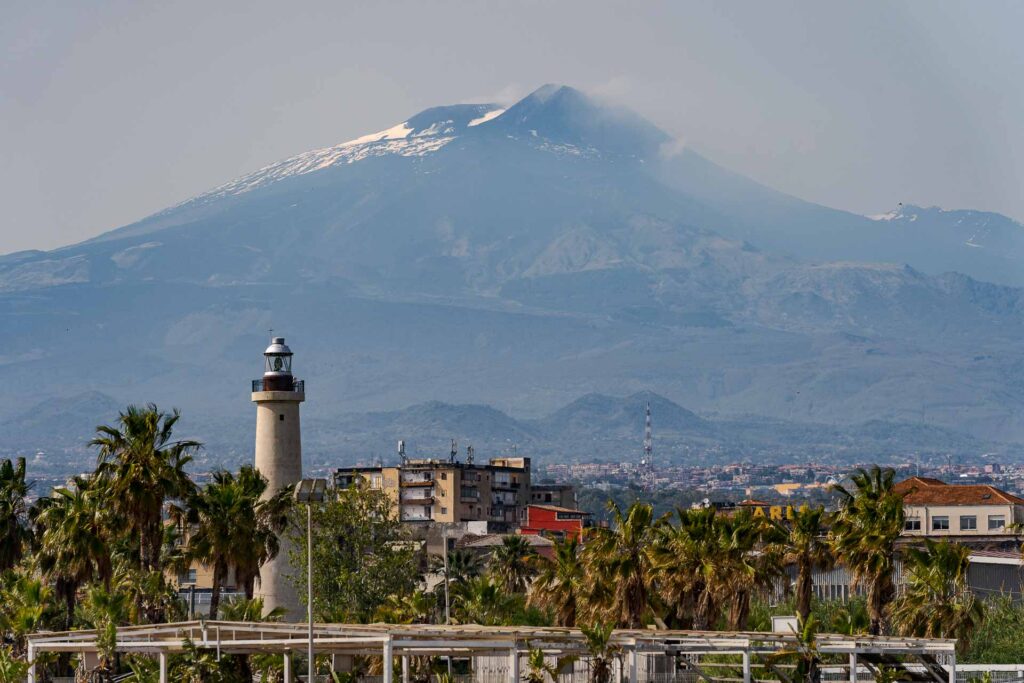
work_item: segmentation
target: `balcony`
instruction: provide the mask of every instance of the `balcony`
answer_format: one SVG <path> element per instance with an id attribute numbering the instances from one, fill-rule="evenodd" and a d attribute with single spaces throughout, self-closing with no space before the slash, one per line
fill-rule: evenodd
<path id="1" fill-rule="evenodd" d="M 404 480 L 400 482 L 400 488 L 413 488 L 432 487 L 434 484 L 434 480 L 416 480 L 406 481 Z"/>
<path id="2" fill-rule="evenodd" d="M 434 496 L 431 495 L 402 497 L 399 502 L 403 505 L 431 505 L 435 500 Z"/>
<path id="3" fill-rule="evenodd" d="M 285 392 L 304 393 L 304 380 L 284 377 L 274 377 L 269 379 L 264 378 L 252 380 L 252 392 L 277 391 Z"/>

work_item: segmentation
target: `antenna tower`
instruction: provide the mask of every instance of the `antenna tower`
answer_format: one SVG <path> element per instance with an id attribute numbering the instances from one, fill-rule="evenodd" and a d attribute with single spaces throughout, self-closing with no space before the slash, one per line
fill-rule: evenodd
<path id="1" fill-rule="evenodd" d="M 646 406 L 645 417 L 645 429 L 643 445 L 644 456 L 644 460 L 648 473 L 653 474 L 654 470 L 653 455 L 653 447 L 652 428 L 650 403 L 648 402 Z"/>

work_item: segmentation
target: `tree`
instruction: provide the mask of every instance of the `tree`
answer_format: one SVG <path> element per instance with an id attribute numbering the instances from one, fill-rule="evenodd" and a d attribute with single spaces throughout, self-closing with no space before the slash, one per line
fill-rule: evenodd
<path id="1" fill-rule="evenodd" d="M 546 683 L 547 679 L 556 680 L 558 675 L 558 669 L 553 665 L 546 661 L 545 654 L 543 650 L 539 648 L 531 648 L 528 653 L 527 662 L 527 670 L 523 678 L 526 683 Z"/>
<path id="2" fill-rule="evenodd" d="M 278 536 L 287 526 L 290 497 L 287 490 L 267 499 L 261 499 L 268 482 L 253 466 L 243 466 L 237 476 L 227 471 L 216 471 L 208 485 L 189 496 L 186 509 L 175 507 L 173 514 L 183 528 L 185 539 L 184 559 L 188 562 L 199 562 L 213 569 L 210 616 L 216 619 L 222 588 L 234 567 L 236 582 L 245 589 L 246 598 L 251 599 L 260 567 L 279 553 Z"/>
<path id="3" fill-rule="evenodd" d="M 28 507 L 25 500 L 31 487 L 26 481 L 26 466 L 24 458 L 18 458 L 16 464 L 8 459 L 0 460 L 0 572 L 15 567 L 22 558 L 31 536 L 28 525 Z"/>
<path id="4" fill-rule="evenodd" d="M 378 608 L 392 595 L 413 592 L 419 574 L 415 546 L 409 541 L 404 528 L 394 514 L 392 503 L 384 492 L 357 485 L 347 489 L 333 492 L 323 504 L 313 504 L 313 572 L 314 616 L 318 621 L 363 623 L 371 620 Z M 294 580 L 301 596 L 306 596 L 307 570 L 305 527 L 305 523 L 291 526 L 292 550 L 290 559 Z"/>
<path id="5" fill-rule="evenodd" d="M 621 649 L 612 642 L 613 624 L 598 623 L 594 624 L 581 626 L 581 630 L 585 638 L 590 667 L 590 683 L 607 683 L 611 681 L 615 660 L 621 656 Z"/>
<path id="6" fill-rule="evenodd" d="M 286 615 L 286 610 L 279 607 L 266 612 L 262 598 L 254 598 L 236 597 L 226 601 L 220 608 L 221 617 L 227 621 L 250 622 L 278 622 Z M 266 653 L 250 655 L 243 653 L 231 655 L 240 681 L 253 681 L 253 668 L 251 660 L 255 660 L 256 667 L 261 673 L 261 680 L 266 680 L 282 667 L 278 664 L 280 657 Z"/>
<path id="7" fill-rule="evenodd" d="M 817 644 L 818 623 L 813 615 L 805 619 L 798 614 L 794 645 L 780 650 L 766 656 L 765 661 L 766 669 L 779 676 L 780 680 L 789 680 L 795 683 L 820 683 L 821 679 L 820 667 L 821 663 L 821 657 Z M 793 668 L 787 677 L 787 672 L 781 670 L 781 665 L 787 663 L 793 663 Z"/>
<path id="8" fill-rule="evenodd" d="M 507 535 L 502 540 L 502 544 L 495 549 L 490 557 L 489 570 L 496 580 L 508 593 L 524 593 L 535 571 L 533 561 L 536 555 L 527 538 L 521 535 Z"/>
<path id="9" fill-rule="evenodd" d="M 27 649 L 27 635 L 46 629 L 53 613 L 60 611 L 55 608 L 52 589 L 42 581 L 25 573 L 7 572 L 3 578 L 3 586 L 0 592 L 0 629 L 6 642 L 11 645 L 10 653 L 15 657 L 25 657 Z"/>
<path id="10" fill-rule="evenodd" d="M 985 617 L 982 603 L 976 600 L 970 590 L 967 579 L 970 549 L 962 545 L 925 539 L 924 548 L 908 547 L 902 555 L 907 577 L 905 590 L 895 601 L 892 613 L 892 623 L 902 635 L 935 638 L 955 638 L 961 651 L 967 650 L 974 631 Z"/>
<path id="11" fill-rule="evenodd" d="M 119 415 L 117 426 L 97 426 L 97 435 L 89 444 L 100 449 L 96 474 L 106 491 L 107 502 L 123 517 L 129 534 L 138 549 L 138 567 L 148 571 L 162 571 L 161 556 L 163 534 L 162 513 L 166 500 L 187 498 L 195 488 L 184 469 L 194 452 L 201 447 L 199 442 L 188 440 L 172 441 L 173 429 L 181 414 L 176 410 L 169 414 L 160 412 L 154 403 L 143 408 L 132 405 Z"/>
<path id="12" fill-rule="evenodd" d="M 376 621 L 394 624 L 426 624 L 434 622 L 437 612 L 437 603 L 435 595 L 417 589 L 410 593 L 390 595 L 378 609 L 375 615 Z"/>
<path id="13" fill-rule="evenodd" d="M 776 544 L 781 538 L 780 528 L 762 517 L 757 517 L 744 510 L 728 516 L 721 516 L 717 519 L 718 533 L 718 552 L 721 558 L 721 569 L 710 584 L 713 590 L 718 592 L 720 601 L 729 605 L 727 626 L 732 630 L 746 630 L 753 595 L 763 592 L 781 572 L 781 564 Z"/>
<path id="14" fill-rule="evenodd" d="M 613 622 L 628 628 L 640 628 L 651 613 L 650 599 L 654 570 L 651 559 L 650 550 L 655 534 L 652 506 L 636 502 L 624 513 L 613 503 L 608 503 L 612 516 L 612 525 L 607 528 L 597 528 L 586 548 L 585 561 L 592 584 L 587 601 L 606 613 Z"/>
<path id="15" fill-rule="evenodd" d="M 796 566 L 796 613 L 806 623 L 811 613 L 813 590 L 813 571 L 829 568 L 833 561 L 832 549 L 829 544 L 825 527 L 828 515 L 824 508 L 801 507 L 794 512 L 788 524 L 787 532 L 779 547 L 785 562 Z"/>
<path id="16" fill-rule="evenodd" d="M 586 578 L 578 541 L 574 536 L 562 541 L 556 542 L 553 559 L 539 559 L 540 570 L 531 588 L 529 600 L 532 605 L 548 610 L 553 614 L 556 626 L 576 627 L 578 617 L 585 607 L 585 592 Z"/>
<path id="17" fill-rule="evenodd" d="M 73 622 L 77 595 L 80 588 L 88 582 L 99 581 L 108 585 L 113 574 L 113 564 L 109 548 L 105 516 L 107 508 L 106 501 L 91 478 L 75 477 L 70 486 L 55 489 L 50 497 L 40 499 L 35 513 L 37 532 L 41 540 L 36 560 L 43 575 L 53 582 L 57 596 L 65 605 L 65 629 L 71 629 Z"/>
<path id="18" fill-rule="evenodd" d="M 894 489 L 894 471 L 888 468 L 883 470 L 876 465 L 869 470 L 859 469 L 851 476 L 852 490 L 837 484 L 833 489 L 840 495 L 840 504 L 831 528 L 830 543 L 835 553 L 850 569 L 856 582 L 867 587 L 867 602 L 871 623 L 869 631 L 873 635 L 881 634 L 884 626 L 886 607 L 894 599 L 895 590 L 893 579 L 895 544 L 903 530 L 904 513 L 902 496 Z"/>
<path id="19" fill-rule="evenodd" d="M 652 563 L 660 591 L 671 612 L 668 616 L 680 627 L 706 631 L 713 627 L 720 612 L 720 593 L 718 586 L 721 568 L 718 564 L 722 557 L 719 551 L 720 534 L 716 511 L 712 508 L 685 509 L 679 508 L 677 512 L 678 525 L 666 523 L 658 526 L 655 539 L 651 546 Z"/>

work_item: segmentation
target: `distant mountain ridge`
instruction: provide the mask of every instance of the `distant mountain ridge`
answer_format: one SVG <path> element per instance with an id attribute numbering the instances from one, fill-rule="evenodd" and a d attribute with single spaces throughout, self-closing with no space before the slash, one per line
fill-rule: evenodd
<path id="1" fill-rule="evenodd" d="M 385 412 L 349 413 L 305 421 L 303 437 L 308 467 L 322 472 L 362 463 L 395 461 L 397 441 L 404 441 L 410 457 L 447 458 L 454 440 L 458 457 L 464 460 L 471 445 L 481 459 L 513 454 L 531 457 L 537 464 L 605 461 L 636 462 L 641 458 L 645 411 L 649 404 L 653 415 L 655 456 L 660 465 L 705 465 L 747 461 L 760 462 L 826 461 L 837 458 L 855 462 L 944 461 L 946 457 L 967 458 L 973 453 L 987 452 L 990 457 L 1006 457 L 1015 448 L 981 441 L 963 434 L 924 425 L 878 421 L 842 426 L 789 422 L 751 417 L 703 418 L 660 395 L 645 391 L 626 396 L 588 394 L 538 419 L 518 419 L 487 405 L 460 405 L 431 401 Z M 96 453 L 87 446 L 98 425 L 115 423 L 118 411 L 124 409 L 108 396 L 88 392 L 36 407 L 0 424 L 9 437 L 0 447 L 0 457 L 29 456 L 36 476 L 58 477 L 90 468 Z M 199 473 L 220 467 L 234 467 L 251 460 L 251 421 L 210 420 L 200 414 L 184 414 L 178 428 L 179 436 L 198 439 L 205 445 L 189 468 Z M 915 450 L 906 450 L 908 440 L 915 444 Z"/>
<path id="2" fill-rule="evenodd" d="M 841 443 L 843 426 L 872 423 L 929 425 L 984 442 L 1024 440 L 1024 321 L 1021 289 L 970 276 L 1012 283 L 1019 224 L 999 216 L 906 208 L 883 221 L 807 203 L 744 178 L 687 149 L 678 152 L 664 133 L 631 112 L 598 104 L 571 88 L 547 85 L 506 109 L 488 104 L 436 107 L 373 134 L 275 163 L 129 226 L 50 252 L 25 252 L 0 257 L 0 328 L 8 345 L 0 359 L 7 381 L 20 392 L 0 395 L 0 420 L 18 417 L 26 404 L 93 390 L 121 402 L 151 400 L 251 430 L 247 381 L 258 374 L 267 329 L 285 334 L 296 351 L 296 368 L 308 381 L 307 418 L 327 421 L 340 414 L 380 414 L 434 399 L 448 405 L 489 405 L 519 416 L 524 440 L 550 413 L 587 394 L 627 395 L 650 390 L 698 413 L 833 426 Z M 593 417 L 625 429 L 622 415 L 609 408 Z M 473 412 L 459 419 L 503 424 L 500 415 Z M 244 453 L 250 438 L 231 448 Z"/>

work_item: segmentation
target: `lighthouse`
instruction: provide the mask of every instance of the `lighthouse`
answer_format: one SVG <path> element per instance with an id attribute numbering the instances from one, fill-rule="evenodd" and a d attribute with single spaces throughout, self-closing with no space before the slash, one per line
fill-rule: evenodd
<path id="1" fill-rule="evenodd" d="M 252 400 L 257 406 L 255 449 L 255 467 L 269 482 L 263 497 L 271 497 L 285 487 L 299 482 L 302 476 L 300 405 L 304 400 L 304 382 L 295 378 L 292 373 L 292 352 L 282 337 L 274 337 L 264 353 L 264 375 L 252 383 Z M 301 612 L 296 589 L 290 579 L 291 571 L 289 565 L 290 543 L 282 537 L 278 556 L 262 565 L 257 595 L 263 598 L 265 611 L 280 607 L 287 611 L 286 619 L 297 617 Z"/>

